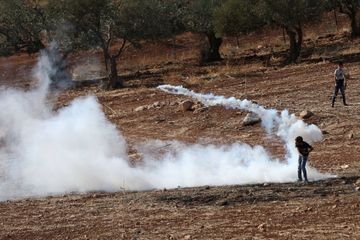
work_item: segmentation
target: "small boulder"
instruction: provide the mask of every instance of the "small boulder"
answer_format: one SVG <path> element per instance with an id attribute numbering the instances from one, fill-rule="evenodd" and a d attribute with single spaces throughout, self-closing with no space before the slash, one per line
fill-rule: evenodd
<path id="1" fill-rule="evenodd" d="M 257 229 L 258 228 L 260 232 L 265 232 L 266 230 L 266 225 L 267 224 L 263 223 L 259 225 L 258 225 Z"/>
<path id="2" fill-rule="evenodd" d="M 170 106 L 174 106 L 178 105 L 178 102 L 170 102 Z"/>
<path id="3" fill-rule="evenodd" d="M 360 186 L 360 179 L 358 179 L 355 183 L 355 185 Z"/>
<path id="4" fill-rule="evenodd" d="M 248 113 L 244 119 L 243 118 L 242 124 L 243 126 L 247 126 L 256 124 L 261 122 L 261 119 L 257 114 L 253 113 Z"/>
<path id="5" fill-rule="evenodd" d="M 348 139 L 350 140 L 354 138 L 354 136 L 353 132 L 350 132 L 348 135 Z"/>
<path id="6" fill-rule="evenodd" d="M 313 116 L 315 114 L 310 111 L 306 110 L 302 111 L 300 114 L 300 118 L 305 119 L 307 119 Z"/>
<path id="7" fill-rule="evenodd" d="M 195 104 L 193 102 L 189 100 L 186 100 L 182 102 L 181 101 L 180 105 L 183 111 L 190 111 L 192 110 L 192 106 Z"/>
<path id="8" fill-rule="evenodd" d="M 146 106 L 140 106 L 136 108 L 135 109 L 134 111 L 136 112 L 143 111 L 146 109 Z"/>
<path id="9" fill-rule="evenodd" d="M 158 101 L 156 102 L 154 102 L 152 106 L 155 108 L 161 107 L 161 103 Z"/>
<path id="10" fill-rule="evenodd" d="M 195 114 L 207 111 L 208 109 L 208 107 L 200 107 L 202 108 L 197 108 L 194 110 L 194 114 Z"/>
<path id="11" fill-rule="evenodd" d="M 343 165 L 339 167 L 344 170 L 349 168 L 351 166 L 347 165 Z"/>

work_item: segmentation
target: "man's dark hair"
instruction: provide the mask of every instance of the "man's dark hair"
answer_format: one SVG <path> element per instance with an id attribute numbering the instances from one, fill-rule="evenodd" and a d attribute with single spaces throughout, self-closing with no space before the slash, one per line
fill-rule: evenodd
<path id="1" fill-rule="evenodd" d="M 303 140 L 304 139 L 300 136 L 296 137 L 295 141 L 296 139 L 296 142 L 302 142 Z"/>
<path id="2" fill-rule="evenodd" d="M 343 62 L 341 61 L 339 62 L 338 63 L 339 66 L 343 66 Z"/>

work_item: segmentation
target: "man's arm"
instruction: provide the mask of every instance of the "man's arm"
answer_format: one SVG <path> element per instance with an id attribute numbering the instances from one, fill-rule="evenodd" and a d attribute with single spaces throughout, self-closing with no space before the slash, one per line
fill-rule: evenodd
<path id="1" fill-rule="evenodd" d="M 308 145 L 309 149 L 309 153 L 315 149 L 310 145 Z"/>

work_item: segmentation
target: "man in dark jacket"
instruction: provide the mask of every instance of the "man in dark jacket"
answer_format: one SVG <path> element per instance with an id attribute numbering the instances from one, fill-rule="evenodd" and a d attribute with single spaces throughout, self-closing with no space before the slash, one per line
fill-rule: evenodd
<path id="1" fill-rule="evenodd" d="M 295 140 L 295 145 L 298 150 L 299 154 L 298 167 L 298 181 L 302 181 L 302 175 L 303 173 L 305 183 L 308 183 L 306 168 L 306 164 L 308 159 L 309 154 L 313 149 L 314 148 L 307 143 L 306 143 L 301 136 L 298 136 Z"/>

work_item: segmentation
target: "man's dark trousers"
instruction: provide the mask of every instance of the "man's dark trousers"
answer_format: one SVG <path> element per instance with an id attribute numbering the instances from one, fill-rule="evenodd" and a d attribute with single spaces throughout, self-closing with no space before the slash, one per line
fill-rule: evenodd
<path id="1" fill-rule="evenodd" d="M 306 165 L 308 158 L 308 156 L 299 155 L 298 166 L 298 180 L 302 181 L 302 172 L 304 177 L 305 182 L 309 181 L 308 180 L 307 178 Z"/>
<path id="2" fill-rule="evenodd" d="M 336 82 L 334 94 L 332 100 L 332 106 L 334 106 L 335 101 L 339 91 L 341 92 L 343 98 L 343 102 L 345 106 L 346 104 L 345 91 L 344 80 L 337 80 Z"/>

